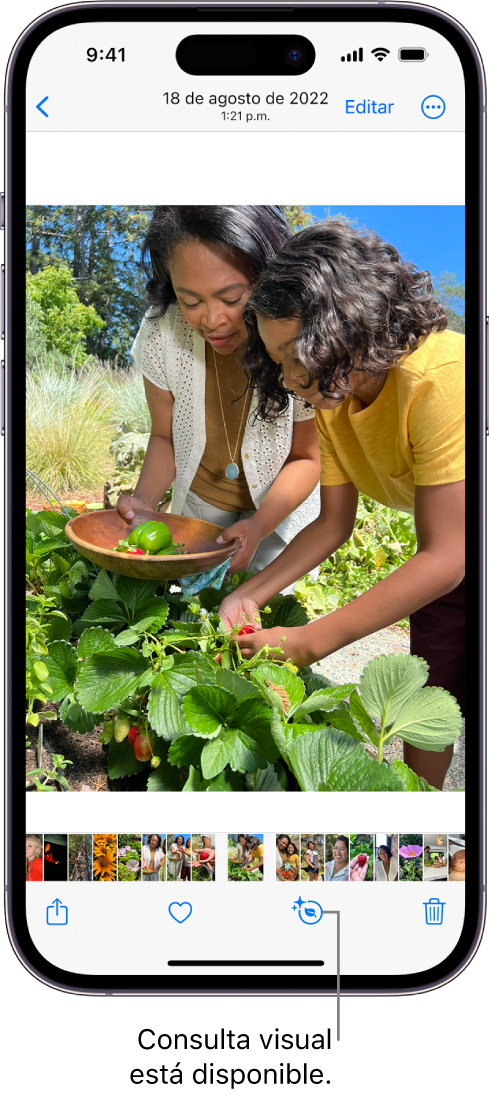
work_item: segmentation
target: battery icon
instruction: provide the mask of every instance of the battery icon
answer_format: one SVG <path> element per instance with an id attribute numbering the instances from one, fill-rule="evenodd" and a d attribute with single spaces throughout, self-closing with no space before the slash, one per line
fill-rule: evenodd
<path id="1" fill-rule="evenodd" d="M 398 52 L 399 61 L 424 61 L 428 56 L 427 51 L 423 48 L 401 48 Z"/>

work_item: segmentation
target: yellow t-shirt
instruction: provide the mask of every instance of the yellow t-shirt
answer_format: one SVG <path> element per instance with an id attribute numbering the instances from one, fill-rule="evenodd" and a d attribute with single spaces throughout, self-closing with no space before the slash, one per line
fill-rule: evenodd
<path id="1" fill-rule="evenodd" d="M 389 370 L 384 386 L 373 403 L 362 409 L 357 396 L 351 395 L 334 410 L 317 410 L 316 418 L 321 454 L 321 485 L 329 486 L 352 482 L 362 493 L 391 508 L 413 512 L 415 487 L 457 482 L 465 479 L 464 386 L 464 337 L 454 331 L 433 332 L 421 341 L 417 349 L 400 361 L 398 366 Z"/>
<path id="2" fill-rule="evenodd" d="M 254 848 L 251 852 L 251 858 L 259 860 L 263 858 L 263 843 Z"/>

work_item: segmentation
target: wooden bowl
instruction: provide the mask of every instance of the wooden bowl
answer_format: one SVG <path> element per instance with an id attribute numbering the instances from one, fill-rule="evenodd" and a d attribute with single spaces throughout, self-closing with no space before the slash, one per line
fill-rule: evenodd
<path id="1" fill-rule="evenodd" d="M 188 517 L 178 515 L 139 511 L 131 523 L 126 523 L 116 509 L 83 513 L 69 520 L 65 528 L 66 534 L 81 554 L 103 569 L 135 578 L 166 580 L 186 575 L 203 573 L 230 559 L 239 546 L 239 537 L 223 546 L 216 545 L 216 538 L 224 531 L 219 525 Z M 164 522 L 170 529 L 175 542 L 184 543 L 187 554 L 167 556 L 138 556 L 113 551 L 119 540 L 124 539 L 139 525 L 149 520 Z"/>

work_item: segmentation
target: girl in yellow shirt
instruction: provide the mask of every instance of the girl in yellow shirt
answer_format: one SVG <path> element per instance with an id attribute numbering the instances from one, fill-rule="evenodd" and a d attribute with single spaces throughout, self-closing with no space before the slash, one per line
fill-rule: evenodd
<path id="1" fill-rule="evenodd" d="M 417 554 L 372 588 L 334 612 L 301 628 L 276 628 L 237 638 L 243 655 L 250 658 L 264 643 L 280 647 L 300 668 L 409 615 L 411 619 L 411 653 L 425 658 L 430 668 L 428 684 L 442 686 L 455 696 L 464 712 L 464 416 L 464 337 L 446 330 L 446 317 L 434 294 L 429 275 L 402 261 L 396 249 L 371 233 L 359 233 L 345 223 L 333 220 L 304 229 L 288 242 L 257 282 L 248 304 L 247 319 L 250 336 L 244 362 L 260 394 L 259 414 L 266 418 L 278 414 L 291 391 L 315 407 L 321 451 L 321 514 L 295 538 L 278 559 L 224 600 L 219 613 L 230 627 L 245 617 L 256 620 L 259 606 L 339 549 L 352 535 L 360 491 L 385 505 L 414 512 L 418 545 Z M 435 754 L 405 744 L 403 753 L 408 766 L 434 786 L 442 787 L 454 747 Z"/>

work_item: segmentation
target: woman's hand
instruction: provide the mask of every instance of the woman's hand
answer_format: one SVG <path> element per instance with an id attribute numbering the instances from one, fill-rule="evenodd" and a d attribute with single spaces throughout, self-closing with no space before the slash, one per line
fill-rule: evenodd
<path id="1" fill-rule="evenodd" d="M 117 501 L 117 510 L 124 520 L 130 523 L 133 519 L 136 511 L 153 511 L 153 507 L 143 498 L 133 495 L 122 494 Z"/>
<path id="2" fill-rule="evenodd" d="M 350 881 L 365 881 L 369 864 L 369 857 L 367 854 L 365 863 L 361 868 L 358 864 L 358 856 L 355 856 L 350 863 Z"/>
<path id="3" fill-rule="evenodd" d="M 224 544 L 229 543 L 236 538 L 240 538 L 240 546 L 230 560 L 230 568 L 232 572 L 248 569 L 256 553 L 259 544 L 262 538 L 262 534 L 253 519 L 239 521 L 225 530 L 217 539 L 217 544 Z"/>
<path id="4" fill-rule="evenodd" d="M 238 635 L 235 640 L 240 649 L 241 655 L 246 659 L 250 659 L 263 647 L 267 645 L 271 648 L 280 648 L 283 652 L 284 659 L 289 660 L 299 668 L 309 665 L 312 661 L 316 661 L 316 657 L 309 651 L 305 641 L 306 626 L 292 628 L 282 626 L 274 628 L 257 630 L 255 633 L 242 636 Z M 226 597 L 220 608 L 220 616 L 228 600 Z"/>
<path id="5" fill-rule="evenodd" d="M 240 586 L 236 591 L 224 598 L 219 608 L 219 614 L 224 624 L 228 631 L 232 631 L 238 624 L 242 627 L 246 624 L 250 624 L 255 626 L 257 630 L 261 630 L 261 624 L 259 608 L 258 604 L 252 596 L 245 596 L 240 593 Z M 250 637 L 242 637 L 244 640 Z M 242 657 L 249 657 L 247 654 Z M 259 646 L 263 644 L 264 640 Z"/>

